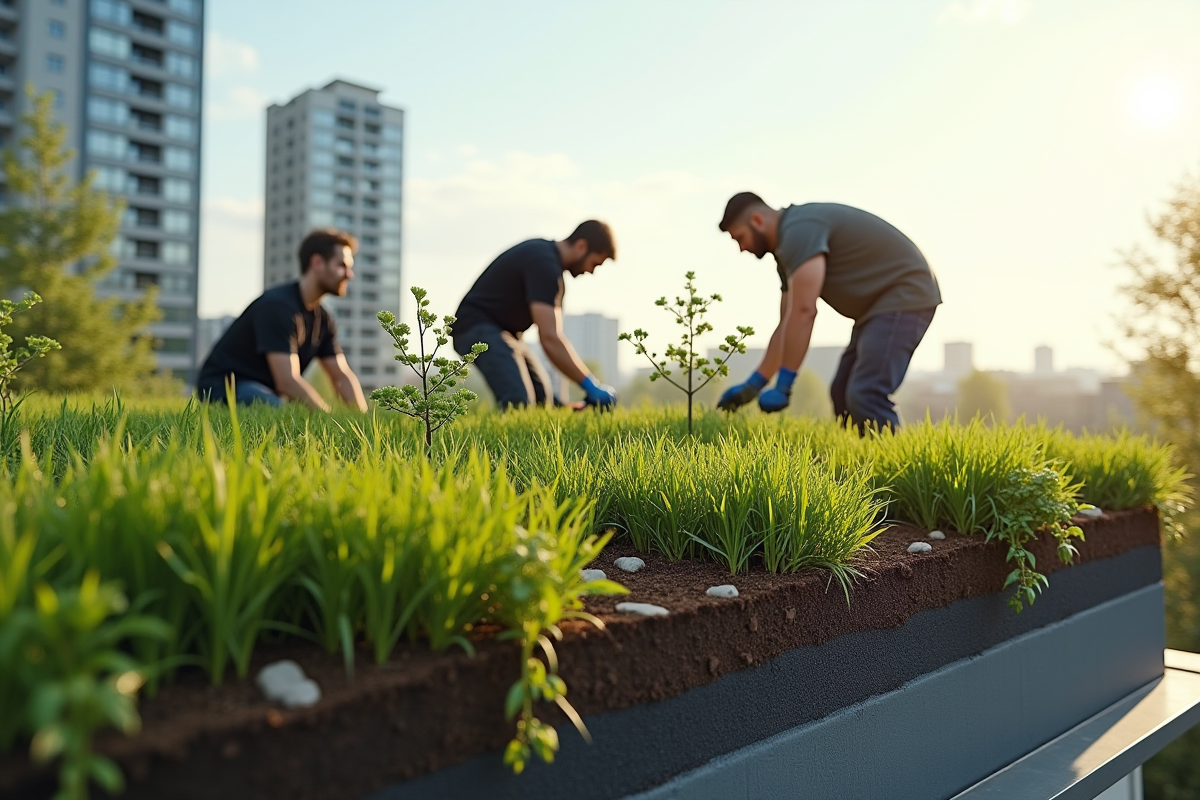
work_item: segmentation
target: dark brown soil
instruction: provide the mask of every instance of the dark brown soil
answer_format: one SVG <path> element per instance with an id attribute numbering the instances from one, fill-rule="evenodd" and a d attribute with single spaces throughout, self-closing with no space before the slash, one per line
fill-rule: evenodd
<path id="1" fill-rule="evenodd" d="M 517 654 L 512 643 L 496 643 L 484 629 L 476 632 L 478 653 L 474 658 L 457 651 L 435 655 L 419 645 L 402 645 L 389 663 L 375 668 L 364 650 L 353 683 L 348 682 L 340 659 L 299 643 L 259 647 L 253 670 L 279 658 L 294 658 L 323 689 L 324 699 L 312 709 L 285 711 L 268 706 L 248 678 L 210 687 L 199 674 L 189 674 L 141 704 L 143 730 L 136 738 L 102 735 L 98 750 L 118 760 L 129 778 L 128 798 L 358 798 L 387 785 L 503 747 L 513 731 L 502 712 L 504 694 L 517 677 Z M 809 571 L 783 577 L 756 570 L 736 577 L 712 562 L 673 563 L 645 554 L 646 568 L 630 575 L 611 565 L 616 556 L 635 554 L 626 545 L 610 545 L 595 565 L 630 589 L 630 596 L 590 598 L 586 608 L 607 623 L 603 632 L 583 622 L 566 623 L 557 649 L 572 703 L 584 716 L 671 697 L 730 672 L 771 659 L 796 646 L 817 644 L 847 632 L 900 626 L 912 613 L 1001 590 L 1007 570 L 1002 546 L 950 532 L 927 554 L 907 554 L 909 543 L 926 539 L 924 531 L 897 525 L 883 532 L 856 566 L 865 574 L 853 589 L 851 604 L 826 572 Z M 1080 561 L 1100 559 L 1146 545 L 1159 545 L 1158 521 L 1152 508 L 1110 513 L 1083 523 L 1087 540 L 1078 543 Z M 0 796 L 44 797 L 52 781 L 31 772 L 22 758 L 0 760 Z M 626 601 L 654 603 L 671 610 L 666 618 L 640 618 L 614 612 L 616 603 Z M 1039 570 L 1048 573 L 1061 569 L 1051 542 L 1036 543 Z M 738 599 L 714 599 L 703 594 L 709 586 L 728 583 L 738 586 Z M 544 718 L 559 723 L 563 718 L 547 708 Z"/>

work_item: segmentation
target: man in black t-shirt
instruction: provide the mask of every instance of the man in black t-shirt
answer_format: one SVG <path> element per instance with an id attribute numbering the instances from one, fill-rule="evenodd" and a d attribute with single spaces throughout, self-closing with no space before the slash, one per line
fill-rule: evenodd
<path id="1" fill-rule="evenodd" d="M 565 286 L 563 274 L 568 272 L 574 277 L 591 273 L 609 258 L 615 259 L 615 245 L 608 225 L 590 219 L 580 224 L 568 238 L 558 241 L 536 239 L 521 242 L 498 256 L 485 270 L 460 303 L 453 326 L 454 348 L 464 356 L 477 341 L 488 344 L 488 349 L 474 362 L 490 387 L 500 408 L 553 403 L 547 373 L 522 340 L 522 334 L 535 323 L 538 327 L 540 345 L 552 365 L 584 389 L 589 404 L 607 407 L 615 403 L 615 391 L 597 382 L 562 333 L 562 303 Z"/>
<path id="2" fill-rule="evenodd" d="M 196 389 L 202 399 L 221 401 L 226 397 L 226 381 L 232 381 L 237 402 L 247 404 L 258 401 L 279 407 L 284 399 L 299 402 L 329 412 L 330 407 L 302 375 L 315 357 L 344 401 L 364 412 L 367 408 L 363 392 L 339 345 L 335 321 L 319 301 L 327 294 L 345 296 L 348 283 L 353 277 L 353 252 L 358 244 L 353 236 L 336 230 L 315 230 L 304 239 L 299 250 L 301 280 L 271 288 L 253 301 L 217 342 L 201 368 Z"/>

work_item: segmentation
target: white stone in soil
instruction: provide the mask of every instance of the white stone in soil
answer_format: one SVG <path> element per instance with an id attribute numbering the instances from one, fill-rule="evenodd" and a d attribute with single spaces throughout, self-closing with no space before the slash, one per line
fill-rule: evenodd
<path id="1" fill-rule="evenodd" d="M 602 570 L 596 569 L 585 569 L 581 571 L 581 575 L 584 581 L 604 580 L 607 579 L 606 573 Z"/>
<path id="2" fill-rule="evenodd" d="M 707 596 L 722 598 L 735 598 L 739 596 L 737 588 L 733 585 L 719 585 L 708 588 L 706 591 Z"/>
<path id="3" fill-rule="evenodd" d="M 914 542 L 908 546 L 907 551 L 910 553 L 926 553 L 931 552 L 933 548 L 932 545 L 926 542 Z"/>
<path id="4" fill-rule="evenodd" d="M 669 612 L 666 608 L 648 603 L 624 602 L 616 604 L 617 612 L 643 616 L 667 616 Z"/>
<path id="5" fill-rule="evenodd" d="M 313 705 L 320 700 L 321 695 L 319 686 L 307 677 L 300 666 L 292 660 L 282 660 L 268 665 L 261 670 L 256 678 L 256 683 L 268 701 L 280 704 L 288 708 L 305 707 Z"/>
<path id="6" fill-rule="evenodd" d="M 927 536 L 927 538 L 935 540 L 945 540 L 945 533 L 939 530 L 931 531 Z"/>
<path id="7" fill-rule="evenodd" d="M 617 568 L 629 573 L 633 573 L 639 570 L 645 566 L 645 562 L 641 558 L 635 557 L 623 557 L 615 559 L 614 564 Z"/>
<path id="8" fill-rule="evenodd" d="M 1078 515 L 1081 516 L 1091 518 L 1097 518 L 1103 515 L 1103 510 L 1097 507 L 1091 507 L 1087 508 L 1083 508 L 1078 511 Z"/>
<path id="9" fill-rule="evenodd" d="M 321 692 L 319 686 L 313 681 L 307 678 L 299 682 L 289 685 L 282 693 L 278 701 L 285 708 L 296 708 L 311 707 L 321 700 Z"/>

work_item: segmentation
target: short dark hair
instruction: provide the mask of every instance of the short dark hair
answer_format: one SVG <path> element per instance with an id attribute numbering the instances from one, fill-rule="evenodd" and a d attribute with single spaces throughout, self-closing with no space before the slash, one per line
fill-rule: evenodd
<path id="1" fill-rule="evenodd" d="M 615 242 L 610 228 L 606 223 L 596 220 L 588 220 L 579 224 L 567 239 L 567 243 L 571 244 L 581 239 L 587 241 L 589 253 L 595 253 L 616 260 Z"/>
<path id="2" fill-rule="evenodd" d="M 299 247 L 298 254 L 301 275 L 308 271 L 313 255 L 319 255 L 323 258 L 328 259 L 332 257 L 336 248 L 345 246 L 350 248 L 352 252 L 357 250 L 358 246 L 357 239 L 352 235 L 343 231 L 328 228 L 314 230 L 307 234 Z"/>
<path id="3" fill-rule="evenodd" d="M 753 192 L 746 191 L 735 194 L 727 203 L 722 219 L 719 224 L 719 229 L 724 232 L 728 232 L 731 227 L 739 220 L 746 210 L 756 205 L 767 205 L 763 199 Z"/>

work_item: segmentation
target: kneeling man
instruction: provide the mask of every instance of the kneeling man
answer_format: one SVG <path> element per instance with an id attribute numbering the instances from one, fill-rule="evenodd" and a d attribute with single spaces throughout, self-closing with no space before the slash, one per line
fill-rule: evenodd
<path id="1" fill-rule="evenodd" d="M 903 380 L 913 354 L 932 321 L 935 309 L 942 301 L 937 280 L 917 246 L 894 226 L 863 210 L 835 203 L 812 203 L 773 210 L 756 193 L 741 192 L 730 199 L 719 227 L 760 260 L 769 252 L 774 255 L 782 289 L 780 320 L 760 365 L 747 381 L 724 392 L 717 406 L 731 411 L 757 398 L 762 411 L 777 412 L 788 406 L 792 385 L 808 350 L 819 298 L 856 324 L 831 386 L 834 409 L 843 424 L 853 423 L 862 434 L 867 427 L 895 429 L 900 423 L 891 397 Z M 773 389 L 762 391 L 775 374 L 776 383 Z"/>
<path id="2" fill-rule="evenodd" d="M 221 402 L 226 396 L 225 381 L 233 381 L 237 403 L 263 402 L 278 407 L 285 400 L 300 402 L 314 409 L 329 411 L 330 407 L 302 375 L 313 359 L 317 358 L 342 400 L 361 411 L 368 410 L 359 381 L 349 366 L 338 342 L 335 321 L 320 301 L 327 293 L 345 297 L 348 283 L 353 277 L 353 252 L 357 245 L 354 236 L 335 230 L 315 230 L 304 239 L 299 250 L 300 280 L 271 288 L 253 301 L 218 341 L 202 367 L 196 384 L 200 398 Z"/>
<path id="3" fill-rule="evenodd" d="M 452 330 L 454 348 L 461 356 L 469 353 L 472 345 L 480 341 L 489 347 L 474 363 L 487 382 L 500 409 L 529 405 L 554 404 L 548 373 L 522 340 L 525 330 L 537 324 L 540 344 L 549 361 L 564 375 L 584 389 L 588 404 L 607 408 L 617 401 L 613 388 L 597 383 L 562 332 L 562 301 L 565 290 L 564 272 L 574 277 L 592 273 L 601 264 L 615 256 L 615 245 L 608 225 L 592 219 L 580 224 L 570 236 L 560 241 L 537 239 L 525 241 L 500 254 L 484 271 L 460 303 Z"/>

